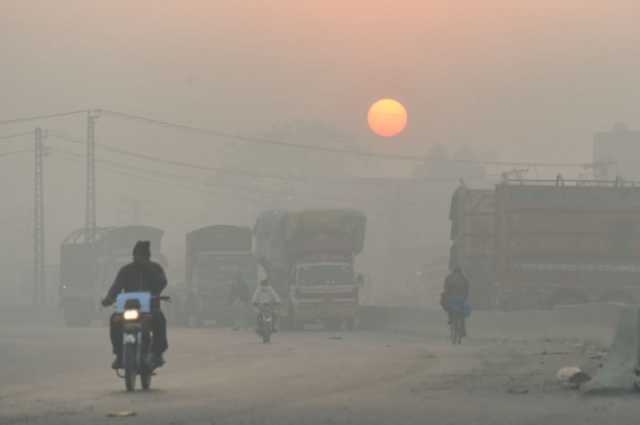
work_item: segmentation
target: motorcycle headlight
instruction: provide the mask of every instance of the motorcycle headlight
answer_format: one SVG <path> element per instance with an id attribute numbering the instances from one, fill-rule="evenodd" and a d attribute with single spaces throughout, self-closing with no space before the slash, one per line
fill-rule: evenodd
<path id="1" fill-rule="evenodd" d="M 139 317 L 139 311 L 137 310 L 132 309 L 130 310 L 125 310 L 123 316 L 125 320 L 137 320 Z"/>

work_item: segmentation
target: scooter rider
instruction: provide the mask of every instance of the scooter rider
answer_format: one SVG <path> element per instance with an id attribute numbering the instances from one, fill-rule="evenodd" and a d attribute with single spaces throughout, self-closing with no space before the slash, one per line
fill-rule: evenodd
<path id="1" fill-rule="evenodd" d="M 150 292 L 152 296 L 159 296 L 167 285 L 167 279 L 162 266 L 150 260 L 151 254 L 149 241 L 138 241 L 135 245 L 133 251 L 133 262 L 121 268 L 114 282 L 102 302 L 103 307 L 109 306 L 114 303 L 118 294 L 122 292 Z M 156 298 L 151 304 L 152 314 L 153 345 L 151 349 L 154 369 L 164 364 L 163 354 L 168 348 L 166 319 L 160 308 L 160 301 Z M 116 357 L 112 365 L 113 369 L 120 369 L 122 365 L 122 352 L 123 326 L 114 313 L 110 321 L 110 334 L 113 351 Z"/>
<path id="2" fill-rule="evenodd" d="M 281 303 L 281 299 L 273 288 L 270 284 L 268 279 L 263 279 L 260 284 L 256 289 L 253 295 L 251 302 L 255 307 L 266 304 L 270 305 L 279 306 Z M 274 308 L 273 315 L 273 323 L 274 331 L 277 331 L 278 316 Z"/>

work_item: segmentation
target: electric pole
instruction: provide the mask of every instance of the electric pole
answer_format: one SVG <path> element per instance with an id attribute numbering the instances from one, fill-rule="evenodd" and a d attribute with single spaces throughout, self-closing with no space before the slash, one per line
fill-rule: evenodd
<path id="1" fill-rule="evenodd" d="M 44 153 L 42 129 L 38 127 L 35 130 L 35 143 L 34 182 L 34 250 L 33 305 L 43 305 L 45 301 L 45 250 L 44 207 L 43 174 L 43 157 Z"/>
<path id="2" fill-rule="evenodd" d="M 92 243 L 95 241 L 96 229 L 96 186 L 95 163 L 95 121 L 99 116 L 98 111 L 88 111 L 87 120 L 87 136 L 86 159 L 86 197 L 85 220 L 85 232 L 86 242 Z"/>

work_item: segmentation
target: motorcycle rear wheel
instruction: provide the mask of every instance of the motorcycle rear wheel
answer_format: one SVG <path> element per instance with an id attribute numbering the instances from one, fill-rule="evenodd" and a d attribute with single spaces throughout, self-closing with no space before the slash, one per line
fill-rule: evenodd
<path id="1" fill-rule="evenodd" d="M 451 341 L 453 345 L 458 345 L 462 343 L 462 334 L 463 324 L 464 318 L 455 316 L 451 320 L 450 328 L 451 334 Z"/>

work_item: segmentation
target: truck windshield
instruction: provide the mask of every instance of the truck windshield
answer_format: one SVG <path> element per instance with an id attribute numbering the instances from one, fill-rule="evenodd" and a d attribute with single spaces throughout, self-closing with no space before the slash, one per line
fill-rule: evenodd
<path id="1" fill-rule="evenodd" d="M 320 285 L 338 285 L 353 284 L 353 271 L 351 265 L 347 264 L 317 264 L 301 266 L 298 270 L 298 284 L 305 286 Z"/>

